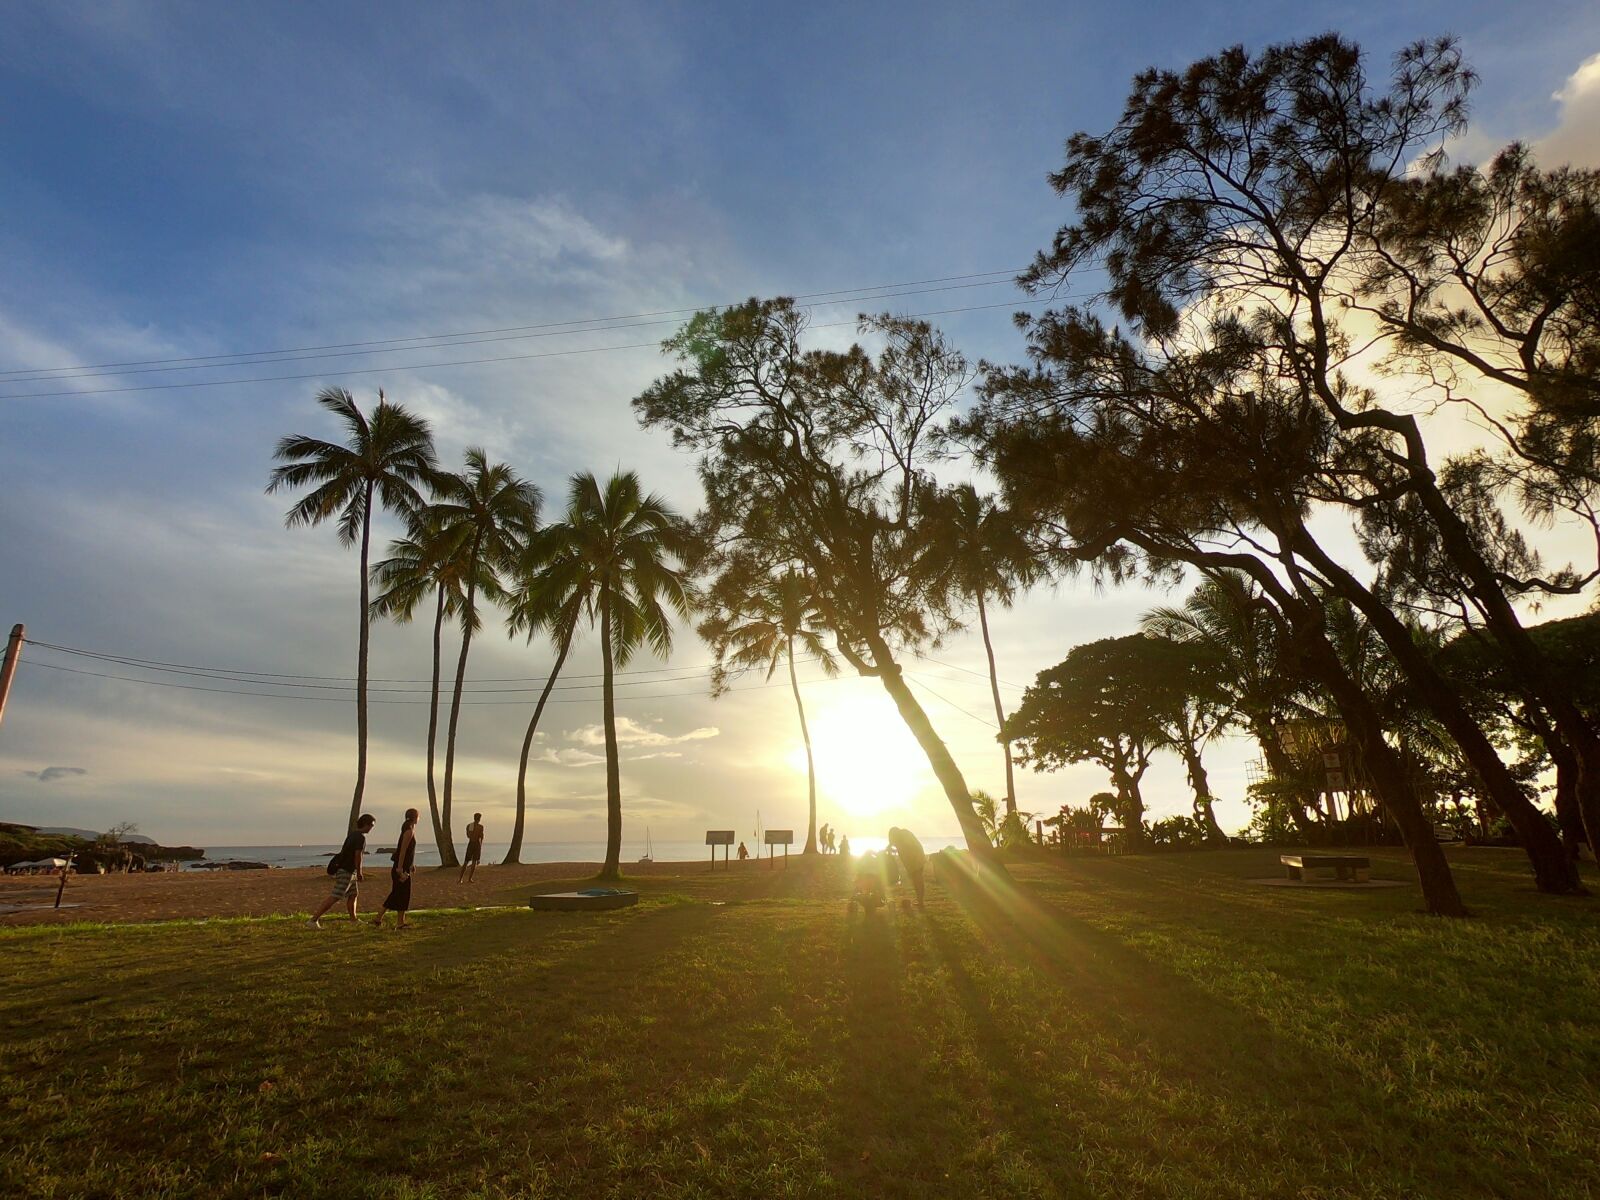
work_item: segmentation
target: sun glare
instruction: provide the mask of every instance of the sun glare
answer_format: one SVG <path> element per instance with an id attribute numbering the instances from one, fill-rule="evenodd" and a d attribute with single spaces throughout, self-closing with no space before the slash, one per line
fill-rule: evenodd
<path id="1" fill-rule="evenodd" d="M 887 696 L 869 693 L 831 698 L 808 715 L 817 770 L 819 803 L 841 809 L 851 817 L 870 818 L 890 809 L 907 806 L 920 791 L 936 783 L 923 752 Z M 803 779 L 807 768 L 804 746 L 797 735 L 785 761 Z"/>

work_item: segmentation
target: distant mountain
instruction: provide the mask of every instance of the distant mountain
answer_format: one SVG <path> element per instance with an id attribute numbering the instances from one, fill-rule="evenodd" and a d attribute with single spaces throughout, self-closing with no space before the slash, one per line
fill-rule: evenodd
<path id="1" fill-rule="evenodd" d="M 36 832 L 49 835 L 80 837 L 92 841 L 100 837 L 102 831 L 71 827 L 37 827 Z M 155 839 L 139 834 L 126 834 L 122 840 L 128 843 L 135 843 L 157 845 Z"/>

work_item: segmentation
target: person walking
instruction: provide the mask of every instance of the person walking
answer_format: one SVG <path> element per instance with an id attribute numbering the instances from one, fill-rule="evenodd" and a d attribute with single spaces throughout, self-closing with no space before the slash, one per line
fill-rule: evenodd
<path id="1" fill-rule="evenodd" d="M 890 827 L 887 838 L 889 847 L 895 852 L 902 868 L 911 879 L 916 893 L 919 908 L 924 906 L 925 875 L 926 853 L 919 840 L 910 831 L 897 827 Z"/>
<path id="2" fill-rule="evenodd" d="M 356 828 L 348 834 L 340 850 L 329 863 L 329 872 L 334 877 L 330 894 L 307 922 L 308 927 L 321 929 L 320 918 L 341 900 L 345 901 L 351 922 L 357 921 L 358 887 L 363 878 L 362 865 L 367 835 L 375 824 L 375 818 L 369 814 L 363 814 L 357 819 Z"/>
<path id="3" fill-rule="evenodd" d="M 472 822 L 466 827 L 467 847 L 458 882 L 472 882 L 476 867 L 481 860 L 482 848 L 486 831 L 481 823 L 482 813 L 474 813 Z"/>
<path id="4" fill-rule="evenodd" d="M 406 810 L 398 842 L 392 856 L 391 889 L 373 922 L 374 926 L 381 928 L 387 911 L 394 911 L 397 915 L 397 928 L 402 929 L 408 927 L 407 915 L 411 902 L 411 890 L 416 842 L 414 830 L 419 814 L 416 808 Z"/>

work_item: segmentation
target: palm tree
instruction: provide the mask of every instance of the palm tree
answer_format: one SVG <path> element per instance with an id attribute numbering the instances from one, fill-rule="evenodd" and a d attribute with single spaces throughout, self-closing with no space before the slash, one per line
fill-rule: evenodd
<path id="1" fill-rule="evenodd" d="M 815 658 L 829 678 L 838 675 L 838 664 L 822 638 L 823 618 L 816 608 L 807 579 L 792 568 L 779 575 L 761 580 L 752 587 L 742 575 L 724 574 L 713 587 L 708 603 L 714 614 L 700 625 L 699 632 L 713 648 L 717 658 L 712 677 L 713 696 L 726 692 L 730 674 L 765 666 L 768 681 L 786 658 L 808 764 L 809 822 L 804 854 L 816 853 L 817 803 L 813 752 L 794 663 L 797 640 L 803 652 Z"/>
<path id="2" fill-rule="evenodd" d="M 453 842 L 447 846 L 446 828 L 441 821 L 435 775 L 442 632 L 446 617 L 460 616 L 465 589 L 459 569 L 464 529 L 441 527 L 438 512 L 430 505 L 413 513 L 411 533 L 390 543 L 389 556 L 375 565 L 372 574 L 382 589 L 372 604 L 373 616 L 386 616 L 400 623 L 410 622 L 417 608 L 431 591 L 434 595 L 435 616 L 432 635 L 431 682 L 427 742 L 426 780 L 432 825 L 442 863 L 453 857 Z"/>
<path id="3" fill-rule="evenodd" d="M 988 497 L 980 496 L 971 484 L 961 484 L 946 492 L 935 525 L 934 553 L 940 570 L 959 593 L 976 604 L 986 656 L 993 703 L 998 725 L 1004 728 L 1006 716 L 1002 702 L 987 616 L 987 599 L 1009 609 L 1019 594 L 1039 578 L 1042 572 L 1018 522 Z M 1006 815 L 1016 814 L 1017 810 L 1010 742 L 1002 738 L 1006 776 Z"/>
<path id="4" fill-rule="evenodd" d="M 508 629 L 511 633 L 525 632 L 530 644 L 537 632 L 547 631 L 558 651 L 529 722 L 521 748 L 518 771 L 516 813 L 512 837 L 503 865 L 519 864 L 526 818 L 526 776 L 533 740 L 553 688 L 570 651 L 582 609 L 581 596 L 560 594 L 547 569 L 553 556 L 565 545 L 565 523 L 540 532 L 528 543 L 514 573 L 519 585 L 509 598 Z"/>
<path id="5" fill-rule="evenodd" d="M 312 487 L 285 515 L 288 527 L 317 525 L 338 514 L 338 536 L 342 545 L 360 544 L 360 614 L 357 687 L 357 772 L 349 819 L 352 830 L 360 813 L 365 786 L 367 757 L 367 685 L 370 623 L 369 600 L 369 560 L 373 498 L 390 510 L 410 513 L 422 503 L 416 485 L 429 479 L 436 463 L 429 423 L 400 406 L 387 402 L 381 389 L 370 419 L 361 412 L 349 390 L 329 388 L 318 394 L 317 403 L 344 423 L 350 437 L 343 445 L 303 435 L 290 435 L 279 440 L 273 457 L 281 464 L 272 471 L 266 491 L 270 495 L 284 488 Z"/>
<path id="6" fill-rule="evenodd" d="M 603 666 L 602 692 L 606 765 L 608 833 L 606 858 L 599 877 L 606 880 L 618 879 L 621 839 L 620 771 L 614 707 L 614 670 L 626 665 L 641 644 L 665 658 L 673 644 L 669 609 L 686 618 L 693 604 L 684 572 L 668 565 L 668 558 L 684 563 L 690 554 L 690 537 L 682 522 L 656 494 L 644 495 L 636 473 L 614 473 L 603 487 L 590 472 L 572 476 L 565 520 L 547 529 L 545 581 L 557 606 L 573 603 L 600 631 Z"/>
<path id="7" fill-rule="evenodd" d="M 1221 569 L 1203 580 L 1179 607 L 1160 606 L 1142 616 L 1144 633 L 1204 650 L 1217 667 L 1218 682 L 1236 717 L 1258 742 L 1272 777 L 1287 788 L 1302 775 L 1285 745 L 1283 726 L 1306 713 L 1298 698 L 1304 684 L 1285 662 L 1284 635 L 1274 610 L 1266 602 L 1257 583 L 1241 572 Z M 1309 809 L 1315 809 L 1315 798 L 1284 793 L 1292 821 L 1305 832 L 1310 828 Z"/>
<path id="8" fill-rule="evenodd" d="M 490 464 L 482 447 L 468 448 L 463 473 L 439 473 L 434 480 L 433 516 L 453 540 L 456 551 L 451 568 L 466 582 L 460 605 L 462 635 L 447 731 L 440 818 L 446 839 L 440 850 L 444 866 L 456 865 L 451 819 L 456 741 L 467 661 L 473 634 L 480 624 L 477 608 L 479 596 L 497 603 L 508 598 L 499 578 L 502 571 L 509 569 L 536 532 L 541 495 L 537 487 L 521 479 L 506 463 Z"/>

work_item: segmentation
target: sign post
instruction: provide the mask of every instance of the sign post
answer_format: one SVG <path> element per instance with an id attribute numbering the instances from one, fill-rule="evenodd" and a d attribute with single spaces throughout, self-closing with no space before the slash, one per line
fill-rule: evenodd
<path id="1" fill-rule="evenodd" d="M 785 852 L 785 867 L 787 862 L 788 848 L 793 842 L 793 830 L 766 829 L 764 839 L 769 851 L 769 869 L 772 865 L 774 853 L 772 846 L 783 845 Z"/>
<path id="2" fill-rule="evenodd" d="M 707 830 L 705 839 L 705 843 L 710 847 L 711 865 L 714 870 L 715 863 L 715 850 L 718 845 L 724 847 L 724 866 L 728 866 L 728 854 L 735 837 L 735 831 L 729 830 Z"/>

